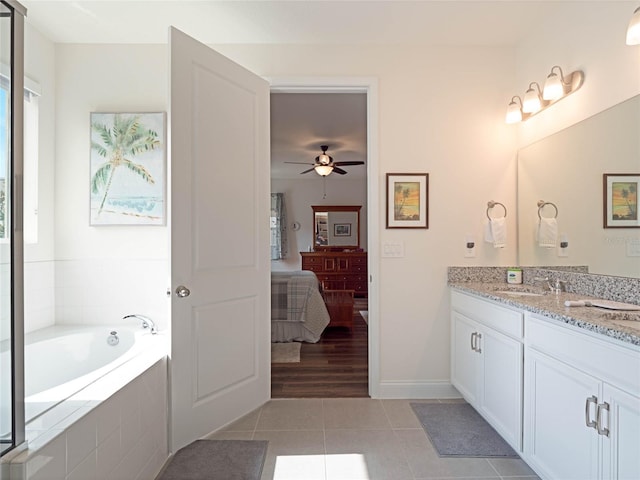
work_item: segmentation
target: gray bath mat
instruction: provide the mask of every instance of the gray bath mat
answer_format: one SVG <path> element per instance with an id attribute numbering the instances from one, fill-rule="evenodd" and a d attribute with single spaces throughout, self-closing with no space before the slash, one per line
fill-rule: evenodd
<path id="1" fill-rule="evenodd" d="M 509 457 L 518 458 L 517 454 L 504 440 L 475 410 L 469 403 L 411 403 L 411 406 L 439 455 L 443 457 Z"/>
<path id="2" fill-rule="evenodd" d="M 267 450 L 268 441 L 236 440 L 198 440 L 177 451 L 167 467 L 156 480 L 260 480 Z"/>

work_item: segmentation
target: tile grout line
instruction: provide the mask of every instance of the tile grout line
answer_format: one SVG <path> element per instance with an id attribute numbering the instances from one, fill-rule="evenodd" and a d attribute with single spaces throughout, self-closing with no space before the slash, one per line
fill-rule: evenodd
<path id="1" fill-rule="evenodd" d="M 324 461 L 324 476 L 325 480 L 330 480 L 328 479 L 327 456 L 327 451 L 326 432 L 325 409 L 325 398 L 322 398 L 322 418 L 323 424 L 322 424 L 324 454 L 323 463 Z"/>
<path id="2" fill-rule="evenodd" d="M 394 437 L 399 446 L 401 450 L 404 461 L 408 469 L 411 474 L 411 478 L 414 480 L 416 479 L 416 473 L 412 467 L 407 456 L 403 443 L 398 435 L 397 430 L 401 430 L 395 428 L 390 418 L 387 410 L 382 399 L 379 399 L 382 409 L 388 422 Z M 406 405 L 409 405 L 408 400 Z"/>

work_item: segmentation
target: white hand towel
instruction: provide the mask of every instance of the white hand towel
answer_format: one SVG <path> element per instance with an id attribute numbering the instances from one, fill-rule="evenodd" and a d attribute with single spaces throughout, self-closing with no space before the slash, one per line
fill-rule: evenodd
<path id="1" fill-rule="evenodd" d="M 542 217 L 538 223 L 537 236 L 538 246 L 546 248 L 554 248 L 556 244 L 558 232 L 558 227 L 556 218 L 550 218 Z"/>
<path id="2" fill-rule="evenodd" d="M 507 235 L 506 220 L 505 216 L 500 218 L 491 218 L 487 223 L 485 227 L 485 241 L 493 244 L 494 248 L 502 248 L 506 246 Z"/>

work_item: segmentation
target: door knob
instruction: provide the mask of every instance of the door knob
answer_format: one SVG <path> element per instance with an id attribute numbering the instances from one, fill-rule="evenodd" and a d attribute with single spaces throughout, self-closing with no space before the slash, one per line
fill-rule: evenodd
<path id="1" fill-rule="evenodd" d="M 190 294 L 190 290 L 186 287 L 182 285 L 181 285 L 177 287 L 175 292 L 178 297 L 181 298 L 188 297 Z"/>

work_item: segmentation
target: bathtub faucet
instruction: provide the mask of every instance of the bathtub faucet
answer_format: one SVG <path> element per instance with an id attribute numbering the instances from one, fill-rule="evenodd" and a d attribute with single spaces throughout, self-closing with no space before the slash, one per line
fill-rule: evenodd
<path id="1" fill-rule="evenodd" d="M 123 317 L 123 321 L 125 319 L 134 318 L 138 319 L 142 321 L 142 328 L 145 329 L 149 327 L 151 334 L 157 334 L 158 332 L 157 328 L 154 322 L 150 318 L 143 315 L 137 314 L 131 314 Z"/>

